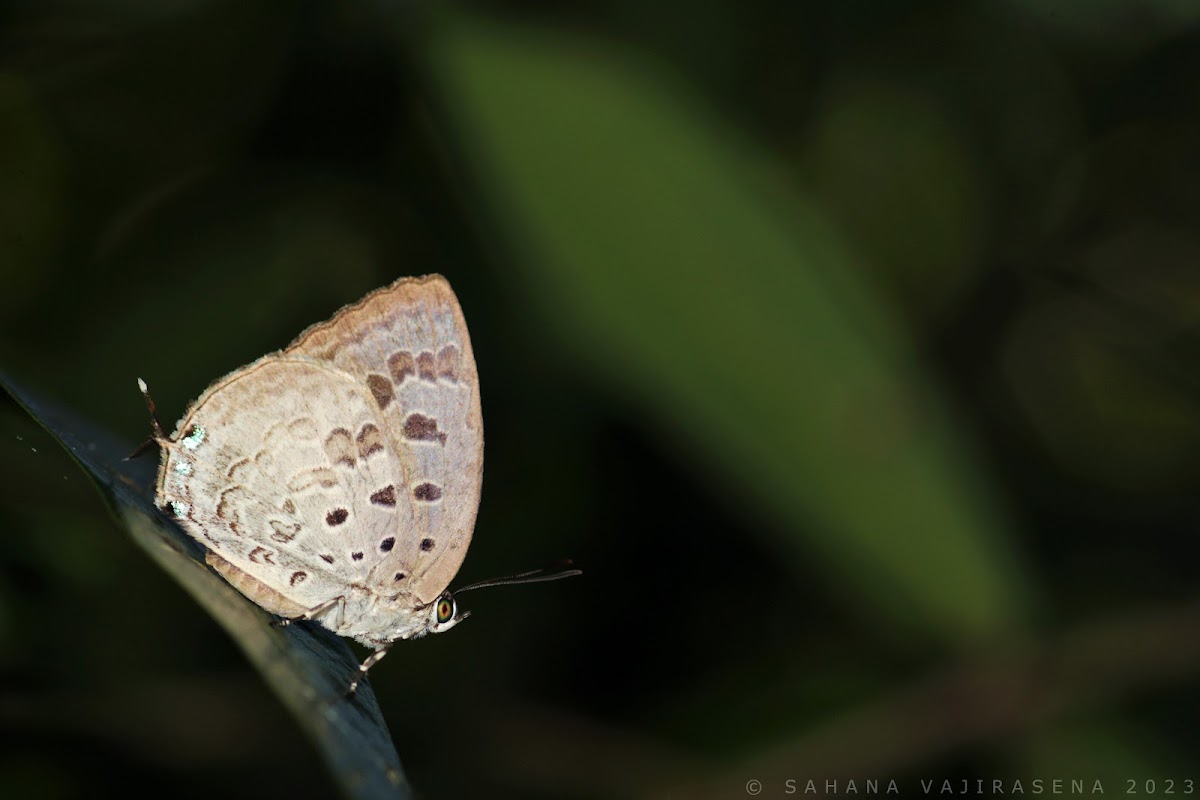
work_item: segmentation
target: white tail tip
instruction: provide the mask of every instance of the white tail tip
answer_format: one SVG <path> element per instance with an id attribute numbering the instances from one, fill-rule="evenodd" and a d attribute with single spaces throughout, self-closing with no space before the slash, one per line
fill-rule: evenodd
<path id="1" fill-rule="evenodd" d="M 148 388 L 144 380 L 139 377 L 137 380 L 140 391 L 144 394 L 148 393 Z"/>

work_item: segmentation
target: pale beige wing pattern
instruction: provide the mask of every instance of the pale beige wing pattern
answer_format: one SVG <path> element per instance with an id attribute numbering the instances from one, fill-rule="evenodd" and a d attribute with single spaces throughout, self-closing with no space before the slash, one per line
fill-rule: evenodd
<path id="1" fill-rule="evenodd" d="M 188 532 L 210 550 L 209 562 L 244 593 L 271 612 L 291 617 L 348 593 L 348 585 L 367 583 L 373 567 L 399 540 L 397 508 L 386 501 L 398 490 L 394 476 L 403 470 L 399 457 L 388 444 L 372 394 L 349 375 L 325 363 L 271 355 L 217 381 L 194 404 L 180 424 L 175 441 L 165 445 L 159 484 L 159 504 L 173 513 Z M 414 524 L 410 515 L 402 524 Z"/>
<path id="2" fill-rule="evenodd" d="M 398 538 L 392 550 L 376 567 L 368 585 L 381 594 L 396 594 L 397 575 L 401 589 L 411 594 L 416 605 L 429 604 L 443 592 L 459 570 L 471 540 L 482 490 L 483 436 L 477 369 L 465 321 L 457 300 L 447 281 L 439 275 L 403 279 L 340 311 L 332 320 L 308 328 L 281 354 L 287 358 L 307 357 L 331 365 L 354 378 L 366 391 L 384 424 L 383 429 L 399 462 L 394 478 Z"/>

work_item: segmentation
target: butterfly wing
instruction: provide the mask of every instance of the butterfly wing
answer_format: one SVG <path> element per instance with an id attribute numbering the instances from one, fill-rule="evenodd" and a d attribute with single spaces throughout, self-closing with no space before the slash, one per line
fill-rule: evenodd
<path id="1" fill-rule="evenodd" d="M 369 393 L 350 376 L 326 364 L 271 355 L 220 380 L 206 391 L 182 419 L 174 442 L 165 445 L 158 492 L 159 505 L 175 513 L 184 529 L 216 555 L 209 561 L 237 587 L 271 612 L 291 617 L 344 595 L 362 605 L 348 609 L 351 620 L 366 613 L 366 597 L 355 596 L 349 587 L 366 584 L 383 542 L 398 537 L 396 509 L 371 501 L 403 469 L 399 457 L 386 444 L 381 421 Z"/>
<path id="2" fill-rule="evenodd" d="M 483 435 L 477 370 L 467 328 L 459 303 L 447 281 L 439 275 L 403 279 L 340 311 L 332 320 L 308 328 L 282 354 L 288 358 L 305 358 L 336 367 L 362 385 L 384 425 L 380 427 L 399 462 L 393 486 L 398 535 L 393 548 L 375 568 L 368 585 L 381 594 L 395 594 L 397 585 L 410 594 L 417 606 L 429 604 L 443 592 L 458 571 L 470 543 L 482 490 Z"/>

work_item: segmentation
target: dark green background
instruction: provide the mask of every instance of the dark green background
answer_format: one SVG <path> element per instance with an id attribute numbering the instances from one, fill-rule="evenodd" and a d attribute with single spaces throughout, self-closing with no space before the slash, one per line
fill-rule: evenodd
<path id="1" fill-rule="evenodd" d="M 574 557 L 587 574 L 569 582 L 468 595 L 472 619 L 449 635 L 400 645 L 372 676 L 407 774 L 424 797 L 742 797 L 751 778 L 778 798 L 787 779 L 897 779 L 904 796 L 920 795 L 919 779 L 1101 779 L 1108 796 L 1200 778 L 1197 554 L 1200 367 L 1200 4 L 1184 0 L 695 3 L 12 2 L 0 9 L 0 367 L 133 444 L 148 430 L 134 378 L 146 378 L 167 421 L 218 376 L 285 344 L 304 327 L 402 274 L 445 273 L 463 303 L 479 364 L 488 447 L 483 507 L 460 583 Z M 121 797 L 134 784 L 169 797 L 327 796 L 333 787 L 307 743 L 221 630 L 123 535 L 79 470 L 11 403 L 0 405 L 0 791 L 4 797 Z"/>

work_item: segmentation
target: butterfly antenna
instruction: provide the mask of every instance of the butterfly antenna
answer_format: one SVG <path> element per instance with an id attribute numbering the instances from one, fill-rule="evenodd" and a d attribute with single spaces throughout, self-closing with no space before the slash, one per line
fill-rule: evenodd
<path id="1" fill-rule="evenodd" d="M 141 455 L 160 441 L 166 441 L 170 439 L 157 416 L 155 404 L 143 379 L 138 378 L 138 385 L 146 403 L 151 419 L 152 435 L 140 444 L 133 452 L 126 456 L 125 460 L 131 460 Z"/>
<path id="2" fill-rule="evenodd" d="M 582 570 L 575 567 L 571 560 L 567 559 L 546 568 L 532 570 L 508 576 L 484 580 L 455 590 L 453 594 L 457 595 L 463 592 L 477 589 L 504 585 L 527 584 L 552 581 L 583 574 Z"/>

